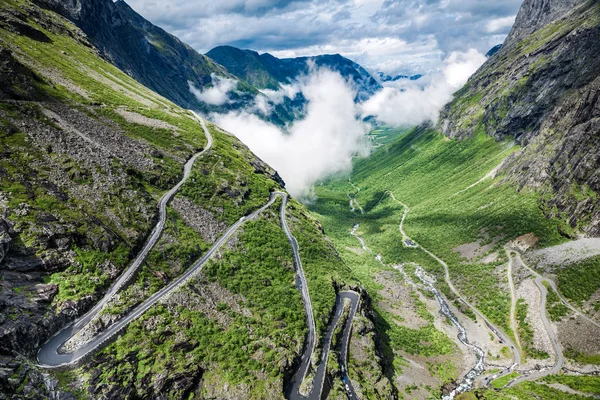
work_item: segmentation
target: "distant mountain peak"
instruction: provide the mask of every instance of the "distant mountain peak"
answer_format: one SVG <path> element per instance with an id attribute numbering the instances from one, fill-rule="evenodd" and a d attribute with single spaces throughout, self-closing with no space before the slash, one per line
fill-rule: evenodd
<path id="1" fill-rule="evenodd" d="M 206 55 L 225 67 L 232 73 L 260 89 L 277 89 L 279 85 L 288 83 L 309 72 L 309 61 L 313 62 L 318 67 L 326 67 L 338 72 L 345 78 L 354 82 L 361 98 L 367 97 L 381 88 L 378 82 L 361 66 L 357 63 L 344 57 L 338 53 L 280 59 L 268 53 L 261 53 L 251 50 L 244 50 L 230 46 L 218 46 L 209 51 Z"/>

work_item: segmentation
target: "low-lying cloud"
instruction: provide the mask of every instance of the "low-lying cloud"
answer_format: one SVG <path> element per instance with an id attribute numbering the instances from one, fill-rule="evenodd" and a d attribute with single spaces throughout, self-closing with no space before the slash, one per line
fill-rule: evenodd
<path id="1" fill-rule="evenodd" d="M 364 117 L 373 116 L 380 122 L 395 127 L 405 127 L 417 125 L 429 120 L 436 122 L 443 106 L 452 100 L 453 93 L 466 83 L 468 79 L 486 60 L 485 56 L 473 49 L 466 52 L 452 52 L 444 62 L 440 71 L 426 78 L 424 85 L 421 81 L 411 81 L 403 80 L 384 84 L 384 88 L 362 104 L 362 112 Z"/>
<path id="2" fill-rule="evenodd" d="M 264 94 L 275 104 L 282 104 L 286 97 L 292 99 L 301 91 L 300 83 L 295 83 L 291 84 L 280 85 L 279 90 L 265 89 L 261 91 Z"/>
<path id="3" fill-rule="evenodd" d="M 310 194 L 310 190 L 314 182 L 332 173 L 350 171 L 353 156 L 358 153 L 364 155 L 368 154 L 369 146 L 366 137 L 370 127 L 358 118 L 359 110 L 354 100 L 356 94 L 351 85 L 338 74 L 327 69 L 312 70 L 310 75 L 301 79 L 297 86 L 307 100 L 305 117 L 289 126 L 286 133 L 274 125 L 264 121 L 248 111 L 213 114 L 212 119 L 221 127 L 233 133 L 252 149 L 251 150 L 277 170 L 286 182 L 288 191 L 294 196 L 305 197 Z M 297 93 L 293 90 L 286 92 L 291 95 Z"/>
<path id="4" fill-rule="evenodd" d="M 473 49 L 466 52 L 454 52 L 449 55 L 438 72 L 418 81 L 401 80 L 394 82 L 385 82 L 385 87 L 363 103 L 355 104 L 356 89 L 338 73 L 325 68 L 311 68 L 309 75 L 300 78 L 292 84 L 282 86 L 279 91 L 265 90 L 255 98 L 254 104 L 241 111 L 232 111 L 226 114 L 212 114 L 211 119 L 218 125 L 236 135 L 256 154 L 276 169 L 286 182 L 288 191 L 295 197 L 305 198 L 310 195 L 313 183 L 334 173 L 351 171 L 353 157 L 358 154 L 364 156 L 370 152 L 370 143 L 366 136 L 370 129 L 369 125 L 363 122 L 368 117 L 375 117 L 378 122 L 394 127 L 408 127 L 417 125 L 429 120 L 436 122 L 443 106 L 451 100 L 454 92 L 459 89 L 486 59 L 482 54 Z M 285 131 L 258 117 L 268 115 L 275 104 L 280 104 L 286 98 L 293 98 L 300 92 L 307 101 L 303 119 L 296 121 Z M 219 78 L 213 87 L 196 94 L 201 101 L 224 104 L 229 102 L 228 93 L 235 87 L 230 81 Z"/>
<path id="5" fill-rule="evenodd" d="M 188 82 L 190 92 L 200 101 L 209 104 L 218 106 L 223 105 L 229 102 L 229 92 L 237 88 L 237 82 L 236 80 L 220 77 L 214 74 L 211 74 L 212 86 L 201 90 L 197 89 L 192 82 Z"/>

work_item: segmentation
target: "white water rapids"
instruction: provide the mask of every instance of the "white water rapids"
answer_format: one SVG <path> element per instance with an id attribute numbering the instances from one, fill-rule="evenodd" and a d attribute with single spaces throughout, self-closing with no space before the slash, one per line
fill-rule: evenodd
<path id="1" fill-rule="evenodd" d="M 442 396 L 442 400 L 453 400 L 458 394 L 466 392 L 473 388 L 475 379 L 483 373 L 484 369 L 484 353 L 482 349 L 469 342 L 467 335 L 466 330 L 451 311 L 447 303 L 438 290 L 433 285 L 433 279 L 427 276 L 421 265 L 416 267 L 415 274 L 421 281 L 427 290 L 433 293 L 440 306 L 440 313 L 448 318 L 456 327 L 458 331 L 457 339 L 475 353 L 477 360 L 475 364 L 467 374 L 462 379 L 455 389 L 447 395 Z"/>

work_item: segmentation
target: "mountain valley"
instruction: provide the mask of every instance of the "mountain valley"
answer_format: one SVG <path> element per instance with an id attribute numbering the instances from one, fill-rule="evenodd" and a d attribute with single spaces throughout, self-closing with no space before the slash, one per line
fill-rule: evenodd
<path id="1" fill-rule="evenodd" d="M 270 113 L 255 115 L 282 128 L 303 120 L 309 102 L 301 91 L 277 104 L 267 96 L 311 74 L 311 67 L 334 71 L 355 91 L 353 118 L 364 124 L 358 107 L 393 81 L 421 82 L 421 75 L 378 74 L 379 82 L 363 67 L 340 54 L 285 58 L 224 45 L 202 54 L 141 16 L 123 0 L 5 0 L 0 6 L 0 399 L 442 399 L 447 400 L 588 399 L 600 396 L 600 122 L 598 40 L 600 5 L 596 0 L 525 0 L 507 38 L 440 111 L 439 119 L 414 126 L 376 126 L 365 136 L 371 153 L 352 155 L 352 168 L 314 181 L 309 196 L 294 198 L 286 189 L 286 179 L 233 134 L 211 121 L 214 113 L 249 112 L 260 97 L 268 100 Z M 223 104 L 211 104 L 193 93 L 218 88 L 218 82 L 235 82 Z"/>

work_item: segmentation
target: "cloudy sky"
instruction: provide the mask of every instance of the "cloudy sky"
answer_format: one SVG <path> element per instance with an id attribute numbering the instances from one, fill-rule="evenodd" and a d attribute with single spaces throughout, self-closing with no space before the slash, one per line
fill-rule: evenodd
<path id="1" fill-rule="evenodd" d="M 288 57 L 329 53 L 339 53 L 358 62 L 373 72 L 382 71 L 389 73 L 427 73 L 437 68 L 450 52 L 467 50 L 473 48 L 483 53 L 504 40 L 523 0 L 261 0 L 169 0 L 125 0 L 138 12 L 157 25 L 174 34 L 203 54 L 215 46 L 226 44 L 271 53 L 280 57 Z"/>

